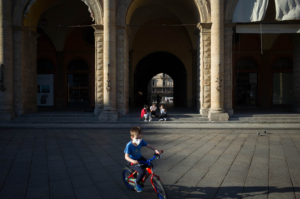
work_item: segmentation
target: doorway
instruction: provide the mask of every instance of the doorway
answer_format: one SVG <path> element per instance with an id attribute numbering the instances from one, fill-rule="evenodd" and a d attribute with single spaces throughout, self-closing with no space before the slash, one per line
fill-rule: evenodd
<path id="1" fill-rule="evenodd" d="M 68 67 L 67 78 L 68 84 L 67 82 L 68 100 L 68 107 L 89 107 L 90 101 L 90 81 L 89 68 L 87 64 L 84 60 L 78 59 L 72 61 L 71 62 Z"/>

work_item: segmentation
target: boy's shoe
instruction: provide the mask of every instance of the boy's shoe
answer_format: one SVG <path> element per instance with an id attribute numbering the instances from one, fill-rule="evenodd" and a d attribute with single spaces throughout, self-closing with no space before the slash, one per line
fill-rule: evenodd
<path id="1" fill-rule="evenodd" d="M 138 193 L 142 192 L 143 190 L 142 186 L 140 184 L 136 184 L 134 188 Z"/>
<path id="2" fill-rule="evenodd" d="M 132 178 L 129 180 L 133 182 L 128 182 L 131 186 L 135 186 L 136 184 L 136 179 L 134 178 L 133 180 Z"/>
<path id="3" fill-rule="evenodd" d="M 166 119 L 168 118 L 164 118 L 164 121 L 168 120 Z"/>
<path id="4" fill-rule="evenodd" d="M 151 119 L 153 118 L 149 117 L 149 122 L 153 120 Z"/>

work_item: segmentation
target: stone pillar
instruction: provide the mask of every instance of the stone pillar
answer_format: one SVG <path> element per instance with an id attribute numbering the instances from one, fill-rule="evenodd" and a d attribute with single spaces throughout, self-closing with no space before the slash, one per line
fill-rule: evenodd
<path id="1" fill-rule="evenodd" d="M 295 34 L 293 37 L 293 71 L 294 89 L 294 100 L 293 111 L 299 113 L 300 113 L 300 36 L 299 34 Z"/>
<path id="2" fill-rule="evenodd" d="M 116 92 L 117 94 L 116 87 L 117 89 L 116 82 L 117 84 L 116 77 L 116 28 L 115 24 L 116 16 L 116 0 L 103 0 L 103 9 L 104 13 L 103 22 L 104 29 L 103 48 L 103 72 L 104 90 L 103 94 L 104 98 L 104 107 L 99 116 L 99 120 L 103 121 L 118 120 L 118 115 L 116 103 Z"/>
<path id="3" fill-rule="evenodd" d="M 212 23 L 211 34 L 211 106 L 208 117 L 209 117 L 210 121 L 224 121 L 229 119 L 228 113 L 225 113 L 224 102 L 224 0 L 211 0 L 211 19 Z"/>
<path id="4" fill-rule="evenodd" d="M 130 50 L 129 53 L 129 100 L 130 98 L 129 102 L 129 106 L 132 107 L 134 106 L 134 88 L 133 81 L 134 83 L 133 78 L 133 68 L 132 63 L 134 50 Z"/>
<path id="5" fill-rule="evenodd" d="M 17 116 L 28 113 L 32 113 L 37 112 L 37 94 L 36 90 L 37 84 L 37 39 L 40 35 L 28 28 L 15 26 L 13 28 L 13 56 L 14 84 L 14 109 Z"/>
<path id="6" fill-rule="evenodd" d="M 12 5 L 12 1 L 4 0 L 0 0 L 0 9 L 1 7 L 0 14 L 1 17 L 0 22 L 0 48 L 1 46 L 0 53 L 0 78 L 2 83 L 0 91 L 0 120 L 9 121 L 15 116 L 13 104 L 13 75 L 13 50 L 11 21 L 12 21 L 11 17 Z M 3 63 L 3 67 L 1 66 Z"/>
<path id="7" fill-rule="evenodd" d="M 56 91 L 55 104 L 57 108 L 60 108 L 67 107 L 67 104 L 64 103 L 66 103 L 65 98 L 64 86 L 60 86 L 65 84 L 64 79 L 65 79 L 64 62 L 65 52 L 61 51 L 57 51 L 56 54 L 56 58 L 57 64 L 55 77 L 56 85 Z"/>
<path id="8" fill-rule="evenodd" d="M 233 111 L 232 88 L 232 74 L 233 70 L 232 61 L 232 44 L 233 32 L 233 28 L 235 24 L 226 24 L 225 27 L 225 32 L 224 51 L 224 62 L 225 64 L 224 69 L 225 67 L 224 76 L 224 94 L 225 110 L 229 115 L 233 115 Z"/>
<path id="9" fill-rule="evenodd" d="M 118 115 L 120 116 L 124 116 L 128 113 L 129 109 L 129 45 L 129 41 L 130 29 L 125 26 L 123 26 L 119 25 L 118 27 L 117 25 L 117 58 L 116 62 L 117 74 L 117 105 Z"/>
<path id="10" fill-rule="evenodd" d="M 101 25 L 94 25 L 95 33 L 95 65 L 96 63 L 95 70 L 95 107 L 94 112 L 95 116 L 99 116 L 104 106 L 104 93 L 103 95 L 104 90 L 103 73 L 103 26 Z"/>
<path id="11" fill-rule="evenodd" d="M 197 97 L 197 107 L 200 108 L 200 114 L 205 117 L 209 117 L 208 116 L 209 109 L 211 105 L 211 71 L 211 23 L 202 23 L 198 25 L 199 30 L 200 30 L 198 38 L 198 54 L 199 52 L 198 58 L 197 77 L 198 75 L 197 82 L 198 87 L 197 92 L 198 96 Z"/>
<path id="12" fill-rule="evenodd" d="M 192 58 L 192 107 L 197 107 L 197 102 L 199 98 L 197 96 L 197 87 L 198 89 L 197 82 L 197 61 L 198 63 L 197 56 L 197 50 L 190 50 Z"/>

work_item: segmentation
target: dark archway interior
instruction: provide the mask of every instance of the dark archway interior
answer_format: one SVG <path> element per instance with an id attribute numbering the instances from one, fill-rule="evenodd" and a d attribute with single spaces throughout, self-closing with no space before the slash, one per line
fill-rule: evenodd
<path id="1" fill-rule="evenodd" d="M 187 100 L 187 73 L 183 63 L 182 64 L 181 60 L 174 55 L 170 53 L 164 52 L 157 52 L 149 55 L 142 59 L 138 64 L 135 70 L 134 79 L 134 98 L 135 105 L 140 106 L 147 103 L 147 94 L 148 84 L 152 77 L 160 73 L 165 73 L 169 75 L 174 81 L 174 106 L 179 107 L 185 107 Z M 143 95 L 139 95 L 139 92 L 143 93 Z"/>

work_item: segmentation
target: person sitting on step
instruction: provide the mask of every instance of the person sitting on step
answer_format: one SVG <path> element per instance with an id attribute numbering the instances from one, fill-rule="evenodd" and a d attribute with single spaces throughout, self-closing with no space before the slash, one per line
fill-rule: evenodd
<path id="1" fill-rule="evenodd" d="M 164 105 L 161 105 L 160 110 L 159 122 L 160 121 L 166 121 L 167 119 L 167 110 L 162 106 Z"/>
<path id="2" fill-rule="evenodd" d="M 156 112 L 157 108 L 155 103 L 153 103 L 153 104 L 150 108 L 151 113 L 151 117 L 156 117 L 157 116 Z"/>
<path id="3" fill-rule="evenodd" d="M 144 118 L 144 120 L 146 123 L 148 118 L 149 118 L 149 122 L 153 119 L 150 117 L 150 113 L 149 115 L 147 111 L 148 107 L 147 105 L 144 105 L 144 107 L 141 112 L 141 118 Z"/>

